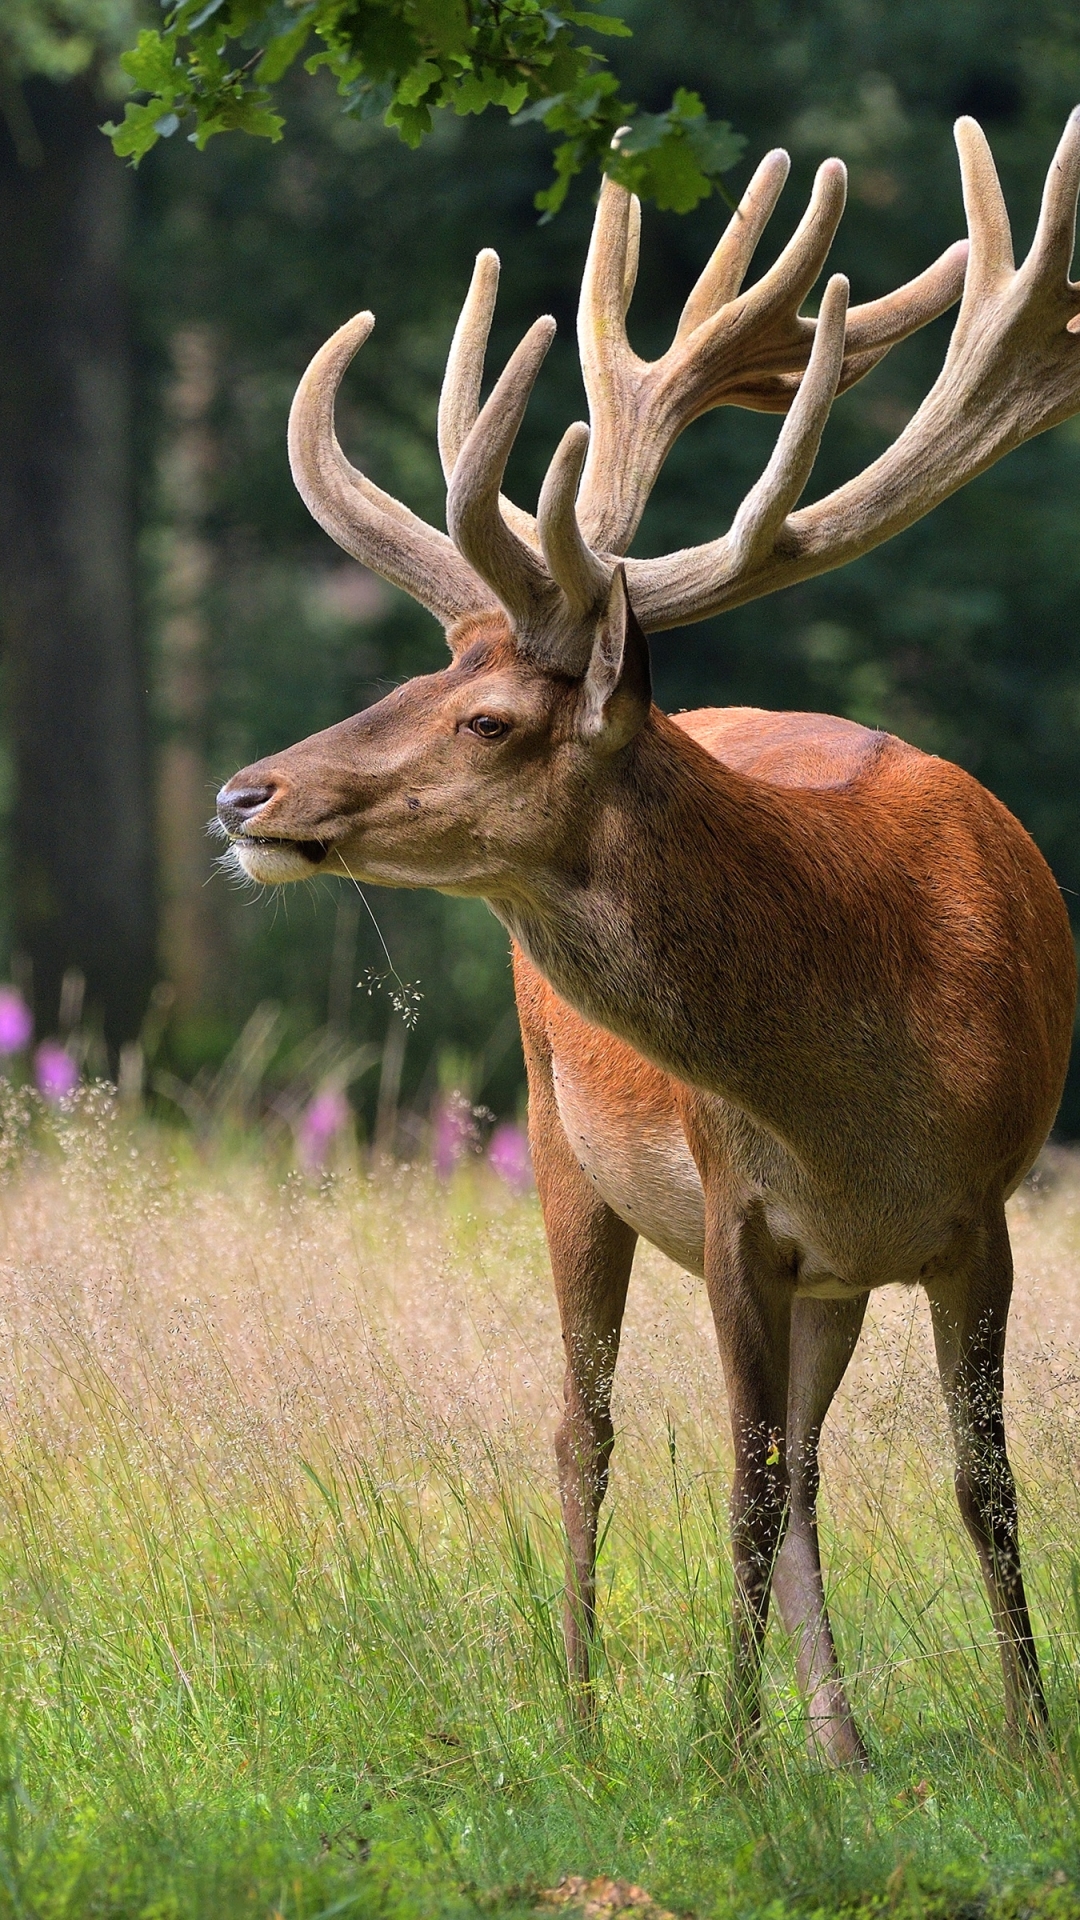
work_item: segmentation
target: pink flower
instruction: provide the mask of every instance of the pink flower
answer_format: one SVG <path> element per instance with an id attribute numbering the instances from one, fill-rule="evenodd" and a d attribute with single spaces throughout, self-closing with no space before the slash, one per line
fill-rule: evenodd
<path id="1" fill-rule="evenodd" d="M 8 1056 L 21 1051 L 29 1043 L 33 1028 L 32 1016 L 21 994 L 13 986 L 0 987 L 0 1055 Z"/>
<path id="2" fill-rule="evenodd" d="M 46 1040 L 38 1047 L 35 1057 L 35 1079 L 38 1090 L 47 1101 L 57 1103 L 73 1092 L 79 1081 L 79 1068 L 71 1054 L 57 1040 Z"/>
<path id="3" fill-rule="evenodd" d="M 532 1183 L 532 1172 L 527 1135 L 522 1127 L 510 1122 L 502 1122 L 495 1128 L 489 1144 L 487 1156 L 489 1167 L 515 1192 L 525 1192 Z"/>
<path id="4" fill-rule="evenodd" d="M 440 1178 L 448 1178 L 459 1162 L 475 1142 L 476 1130 L 471 1107 L 463 1095 L 456 1091 L 441 1098 L 437 1104 L 432 1127 L 431 1154 L 433 1168 Z"/>
<path id="5" fill-rule="evenodd" d="M 323 1169 L 335 1140 L 346 1129 L 351 1117 L 351 1109 L 345 1094 L 339 1089 L 324 1087 L 313 1096 L 301 1117 L 296 1130 L 297 1150 L 301 1163 L 308 1173 L 317 1173 Z"/>

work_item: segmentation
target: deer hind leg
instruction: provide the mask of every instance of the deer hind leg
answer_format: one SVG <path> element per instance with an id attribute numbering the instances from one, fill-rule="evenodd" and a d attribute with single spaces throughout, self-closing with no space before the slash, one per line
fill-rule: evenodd
<path id="1" fill-rule="evenodd" d="M 735 1459 L 731 1505 L 732 1546 L 735 1580 L 730 1715 L 737 1751 L 753 1733 L 760 1718 L 760 1665 L 774 1565 L 784 1532 L 788 1503 L 788 1478 L 785 1451 L 792 1294 L 791 1268 L 778 1260 L 763 1222 L 753 1214 L 708 1220 L 706 1243 L 706 1279 L 727 1390 Z"/>
<path id="2" fill-rule="evenodd" d="M 565 1351 L 564 1409 L 555 1442 L 567 1553 L 564 1627 L 568 1669 L 580 1702 L 587 1707 L 595 1622 L 595 1570 L 598 1518 L 607 1487 L 614 1433 L 610 1412 L 611 1393 L 631 1266 L 638 1236 L 603 1201 L 581 1169 L 566 1140 L 551 1091 L 541 1074 L 530 1074 L 530 1132 L 535 1172 L 542 1205 Z"/>
<path id="3" fill-rule="evenodd" d="M 961 1514 L 979 1556 L 1001 1652 L 1009 1727 L 1020 1740 L 1038 1739 L 1047 1729 L 1048 1717 L 1021 1570 L 1015 1485 L 1007 1453 L 1003 1413 L 1003 1359 L 1012 1281 L 1012 1257 L 1003 1210 L 978 1229 L 964 1268 L 927 1284 L 940 1375 L 952 1429 L 956 1456 L 955 1484 Z"/>
<path id="4" fill-rule="evenodd" d="M 792 1310 L 787 1425 L 787 1455 L 790 1487 L 788 1527 L 776 1561 L 773 1583 L 777 1604 L 787 1632 L 794 1642 L 799 1682 L 807 1701 L 811 1743 L 832 1766 L 866 1766 L 867 1754 L 853 1717 L 839 1671 L 823 1586 L 816 1513 L 819 1478 L 818 1449 L 822 1426 L 861 1332 L 868 1295 L 849 1301 L 795 1299 Z"/>

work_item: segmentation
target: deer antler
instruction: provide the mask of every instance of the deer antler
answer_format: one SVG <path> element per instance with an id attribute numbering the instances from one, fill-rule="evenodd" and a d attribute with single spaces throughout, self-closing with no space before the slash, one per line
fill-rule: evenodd
<path id="1" fill-rule="evenodd" d="M 771 270 L 743 295 L 739 291 L 754 252 L 786 180 L 791 160 L 778 148 L 765 157 L 685 306 L 671 348 L 658 362 L 645 363 L 630 350 L 624 323 L 636 280 L 641 213 L 639 200 L 608 177 L 603 183 L 581 290 L 578 327 L 581 362 L 590 409 L 591 433 L 577 509 L 583 537 L 593 549 L 621 555 L 630 544 L 656 477 L 676 437 L 696 417 L 721 403 L 784 413 L 790 407 L 807 361 L 817 322 L 797 310 L 821 272 L 846 201 L 846 168 L 836 158 L 823 163 L 801 223 Z M 862 378 L 898 341 L 939 315 L 960 296 L 967 244 L 959 242 L 914 280 L 889 295 L 851 310 L 840 392 Z M 450 350 L 439 409 L 439 445 L 447 483 L 477 413 L 484 360 L 498 283 L 499 259 L 489 248 L 480 253 Z M 522 541 L 538 546 L 537 522 L 501 495 L 502 516 Z"/>
<path id="2" fill-rule="evenodd" d="M 816 323 L 797 311 L 821 272 L 846 201 L 846 168 L 834 158 L 819 167 L 810 203 L 799 226 L 773 266 L 755 285 L 739 293 L 750 261 L 789 173 L 788 154 L 776 149 L 764 158 L 684 308 L 672 345 L 658 361 L 645 363 L 630 350 L 624 323 L 635 279 L 637 207 L 628 192 L 607 178 L 603 185 L 581 291 L 578 326 L 581 361 L 593 431 L 578 507 L 583 534 L 590 544 L 622 555 L 633 538 L 655 479 L 676 437 L 693 419 L 721 403 L 784 413 L 790 406 L 808 358 Z M 962 289 L 966 249 L 959 242 L 912 282 L 881 299 L 856 307 L 849 312 L 840 392 L 864 376 L 895 344 L 952 305 Z"/>
<path id="3" fill-rule="evenodd" d="M 457 457 L 448 498 L 448 523 L 455 543 L 511 615 L 521 648 L 571 674 L 583 670 L 592 640 L 590 621 L 603 603 L 616 563 L 611 557 L 594 554 L 581 535 L 573 500 L 589 443 L 589 429 L 581 422 L 568 429 L 551 463 L 539 500 L 538 525 L 545 565 L 509 527 L 499 509 L 499 484 L 533 385 L 555 330 L 553 320 L 538 320 L 516 350 Z M 751 571 L 770 554 L 786 517 L 807 483 L 843 369 L 848 282 L 839 274 L 828 282 L 803 378 L 764 474 L 742 505 L 724 544 L 731 565 Z"/>
<path id="4" fill-rule="evenodd" d="M 637 617 L 648 632 L 691 622 L 841 565 L 905 528 L 1012 449 L 1080 409 L 1080 286 L 1069 280 L 1080 178 L 1080 107 L 1071 114 L 1048 173 L 1036 235 L 1025 262 L 1015 269 L 1008 216 L 988 143 L 974 119 L 960 119 L 956 129 L 971 250 L 961 307 L 942 372 L 917 412 L 893 445 L 865 471 L 829 495 L 779 522 L 767 550 L 759 545 L 750 555 L 735 537 L 738 523 L 720 540 L 654 560 L 627 561 L 628 584 Z"/>
<path id="5" fill-rule="evenodd" d="M 349 465 L 333 433 L 334 396 L 345 367 L 374 324 L 369 314 L 348 323 L 317 355 L 298 390 L 290 422 L 290 450 L 298 486 L 313 514 L 341 545 L 421 601 L 450 628 L 465 615 L 503 606 L 522 648 L 571 673 L 579 670 L 589 643 L 587 627 L 634 532 L 659 466 L 683 425 L 721 402 L 789 413 L 772 458 L 725 537 L 686 552 L 625 563 L 634 610 L 647 631 L 692 621 L 844 562 L 909 524 L 1007 450 L 1080 407 L 1080 363 L 1073 353 L 1080 325 L 1080 290 L 1067 281 L 1080 168 L 1080 109 L 1069 122 L 1048 178 L 1039 229 L 1025 265 L 1014 272 L 1007 218 L 989 149 L 973 120 L 957 123 L 972 250 L 960 315 L 942 375 L 904 434 L 867 472 L 812 507 L 793 512 L 810 472 L 831 399 L 955 298 L 967 247 L 961 242 L 903 288 L 845 314 L 846 284 L 832 280 L 816 322 L 797 309 L 819 273 L 842 210 L 846 176 L 839 160 L 823 164 L 806 215 L 773 267 L 744 293 L 738 289 L 789 168 L 783 152 L 767 155 L 685 307 L 671 349 L 653 364 L 636 358 L 626 340 L 625 317 L 635 277 L 639 210 L 633 198 L 610 180 L 604 183 L 583 285 L 579 334 L 593 426 L 570 428 L 552 461 L 534 521 L 499 494 L 506 460 L 555 326 L 538 321 L 512 358 L 482 412 L 476 413 L 499 269 L 495 254 L 481 253 L 450 353 L 438 420 L 452 539 L 433 530 Z"/>

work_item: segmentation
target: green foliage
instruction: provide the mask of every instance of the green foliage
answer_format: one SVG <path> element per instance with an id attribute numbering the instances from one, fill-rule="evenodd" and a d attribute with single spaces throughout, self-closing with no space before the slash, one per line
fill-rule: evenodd
<path id="1" fill-rule="evenodd" d="M 538 118 L 557 137 L 554 183 L 536 197 L 547 218 L 561 206 L 572 178 L 593 163 L 664 208 L 686 211 L 708 196 L 746 144 L 726 122 L 710 123 L 698 95 L 679 88 L 667 113 L 638 115 L 588 36 L 629 37 L 623 20 L 555 0 L 545 7 L 540 0 L 184 0 L 172 9 L 162 29 L 145 29 L 121 63 L 142 103 L 128 102 L 122 124 L 108 126 L 116 152 L 136 162 L 192 117 L 191 139 L 201 149 L 214 134 L 234 130 L 278 140 L 285 122 L 272 106 L 273 90 L 314 39 L 323 44 L 304 61 L 308 71 L 330 70 L 349 114 L 381 117 L 414 149 L 433 129 L 433 115 L 440 107 L 466 117 L 498 106 L 522 123 Z"/>
<path id="2" fill-rule="evenodd" d="M 68 81 L 87 70 L 102 51 L 115 52 L 129 40 L 134 29 L 136 14 L 135 0 L 5 0 L 0 10 L 0 80 L 12 84 L 39 75 L 57 82 Z"/>

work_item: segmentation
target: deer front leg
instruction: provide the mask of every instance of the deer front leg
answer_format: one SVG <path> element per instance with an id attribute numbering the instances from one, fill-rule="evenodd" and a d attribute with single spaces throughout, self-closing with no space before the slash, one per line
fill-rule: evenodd
<path id="1" fill-rule="evenodd" d="M 939 1370 L 952 1428 L 956 1455 L 955 1485 L 961 1514 L 979 1556 L 1001 1653 L 1009 1728 L 1020 1741 L 1040 1740 L 1049 1722 L 1021 1569 L 1015 1484 L 1007 1454 L 1003 1412 L 1003 1368 L 1006 1327 L 1012 1287 L 1012 1258 L 1004 1212 L 1000 1211 L 975 1231 L 968 1259 L 956 1273 L 927 1283 Z"/>
<path id="2" fill-rule="evenodd" d="M 787 1407 L 792 1290 L 791 1270 L 778 1263 L 762 1220 L 753 1216 L 708 1225 L 706 1251 L 706 1280 L 727 1388 L 735 1457 L 731 1512 L 735 1589 L 730 1713 L 737 1751 L 754 1731 L 760 1719 L 760 1665 L 774 1565 L 786 1524 L 788 1496 L 785 1432 Z"/>
<path id="3" fill-rule="evenodd" d="M 568 1550 L 564 1618 L 568 1671 L 583 1703 L 587 1698 L 596 1625 L 595 1571 L 599 1512 L 606 1493 L 614 1437 L 610 1401 L 623 1310 L 636 1236 L 606 1207 L 603 1217 L 581 1218 L 570 1228 L 564 1218 L 549 1239 L 565 1348 L 564 1411 L 555 1440 L 563 1518 Z"/>
<path id="4" fill-rule="evenodd" d="M 831 1765 L 861 1767 L 868 1762 L 839 1671 L 823 1586 L 816 1513 L 819 1478 L 818 1450 L 821 1428 L 856 1345 L 863 1322 L 868 1295 L 849 1301 L 795 1299 L 792 1310 L 787 1442 L 790 1500 L 788 1527 L 776 1561 L 773 1583 L 777 1603 L 787 1632 L 794 1641 L 799 1683 L 806 1697 L 811 1743 Z"/>
<path id="5" fill-rule="evenodd" d="M 637 1236 L 601 1199 L 568 1146 L 547 1074 L 530 1059 L 530 1136 L 535 1173 L 543 1212 L 565 1351 L 564 1411 L 555 1440 L 562 1510 L 568 1549 L 564 1627 L 568 1667 L 579 1705 L 588 1712 L 592 1645 L 595 1629 L 595 1565 L 599 1510 L 606 1491 L 614 1434 L 610 1413 L 611 1393 L 630 1272 Z"/>

